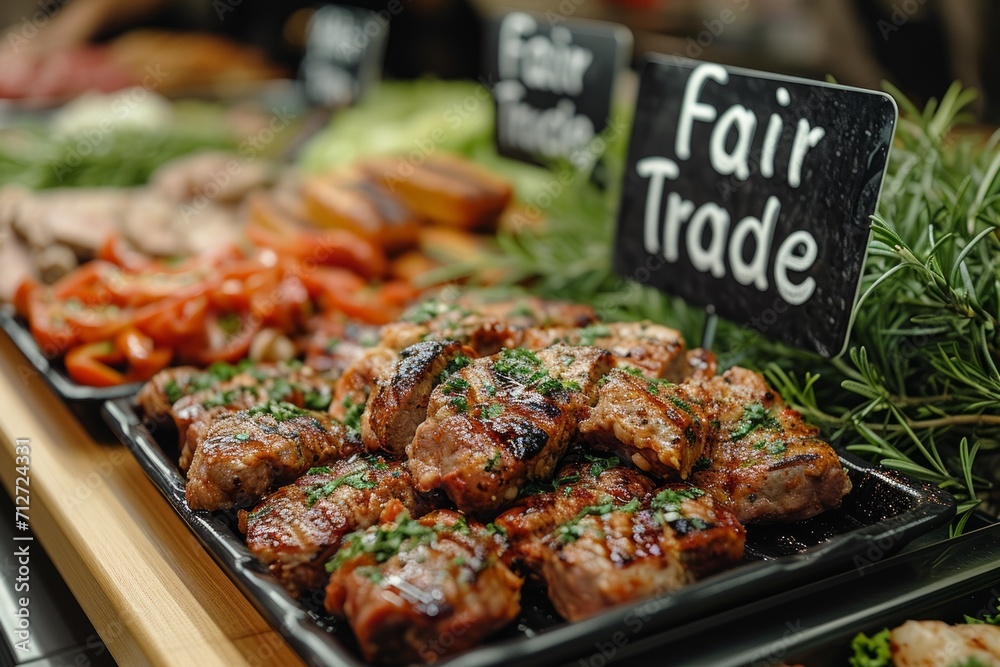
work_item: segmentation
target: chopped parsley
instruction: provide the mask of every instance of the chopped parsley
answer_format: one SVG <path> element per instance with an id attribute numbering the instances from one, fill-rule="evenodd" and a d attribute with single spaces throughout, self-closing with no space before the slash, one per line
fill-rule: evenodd
<path id="1" fill-rule="evenodd" d="M 466 391 L 470 387 L 470 383 L 465 379 L 458 377 L 451 377 L 444 384 L 443 392 L 447 395 L 455 393 L 461 393 Z"/>
<path id="2" fill-rule="evenodd" d="M 494 371 L 500 376 L 512 381 L 534 389 L 546 396 L 557 391 L 580 391 L 580 384 L 572 380 L 565 382 L 552 378 L 543 366 L 539 357 L 532 351 L 523 348 L 503 349 L 494 363 Z"/>
<path id="3" fill-rule="evenodd" d="M 219 362 L 215 362 L 209 366 L 206 370 L 207 375 L 216 380 L 222 382 L 230 380 L 245 369 L 225 362 Z"/>
<path id="4" fill-rule="evenodd" d="M 274 400 L 278 400 L 280 401 L 287 400 L 292 394 L 294 389 L 291 384 L 284 377 L 275 377 L 272 381 L 271 385 L 268 391 L 269 396 Z"/>
<path id="5" fill-rule="evenodd" d="M 600 504 L 587 506 L 581 509 L 574 518 L 559 526 L 554 531 L 559 541 L 563 544 L 567 544 L 576 540 L 584 534 L 584 528 L 579 525 L 582 520 L 588 516 L 601 516 L 617 511 L 632 513 L 636 512 L 640 506 L 639 498 L 632 498 L 626 505 L 616 506 L 612 497 L 605 496 Z"/>
<path id="6" fill-rule="evenodd" d="M 439 384 L 447 379 L 459 370 L 470 365 L 471 359 L 464 355 L 460 354 L 455 356 L 452 360 L 448 362 L 445 368 L 436 379 L 436 383 Z"/>
<path id="7" fill-rule="evenodd" d="M 282 401 L 270 400 L 249 410 L 250 416 L 271 415 L 276 421 L 283 422 L 301 416 L 308 414 L 306 411 L 292 404 Z"/>
<path id="8" fill-rule="evenodd" d="M 600 324 L 593 324 L 579 330 L 579 344 L 582 346 L 593 346 L 598 338 L 604 338 L 611 335 L 610 329 L 606 325 Z"/>
<path id="9" fill-rule="evenodd" d="M 462 530 L 458 523 L 453 527 L 438 525 L 430 527 L 410 518 L 407 512 L 403 512 L 397 518 L 395 524 L 378 526 L 375 530 L 359 531 L 350 534 L 343 539 L 341 548 L 325 565 L 327 572 L 333 572 L 346 562 L 360 555 L 372 555 L 377 563 L 383 563 L 401 551 L 404 546 L 410 549 L 434 542 L 439 532 L 446 530 Z M 465 530 L 469 530 L 466 522 Z"/>
<path id="10" fill-rule="evenodd" d="M 584 456 L 587 461 L 591 463 L 589 470 L 590 475 L 594 477 L 598 477 L 610 468 L 621 465 L 621 461 L 617 456 L 613 455 L 606 457 L 596 455 L 586 454 Z"/>
<path id="11" fill-rule="evenodd" d="M 420 303 L 410 312 L 405 315 L 403 319 L 412 323 L 420 325 L 427 323 L 446 313 L 457 312 L 461 317 L 472 313 L 455 305 L 433 300 L 429 300 Z"/>
<path id="12" fill-rule="evenodd" d="M 508 536 L 506 529 L 503 527 L 491 522 L 486 525 L 486 534 L 491 536 L 498 534 L 505 538 Z"/>
<path id="13" fill-rule="evenodd" d="M 701 457 L 696 460 L 693 466 L 693 471 L 700 471 L 708 469 L 711 465 L 712 461 L 706 457 Z"/>
<path id="14" fill-rule="evenodd" d="M 240 432 L 242 433 L 237 433 L 234 437 L 237 441 L 242 442 L 247 442 L 250 438 L 249 434 L 244 432 Z"/>
<path id="15" fill-rule="evenodd" d="M 364 403 L 354 403 L 350 397 L 345 397 L 341 405 L 345 408 L 345 415 L 342 422 L 352 434 L 360 434 L 360 421 L 365 407 Z"/>
<path id="16" fill-rule="evenodd" d="M 730 434 L 730 439 L 734 441 L 742 438 L 759 429 L 774 429 L 780 426 L 778 420 L 768 412 L 760 402 L 756 402 L 745 406 L 743 415 L 737 426 Z"/>
<path id="17" fill-rule="evenodd" d="M 695 487 L 691 487 L 682 490 L 666 489 L 662 490 L 655 496 L 651 502 L 651 508 L 670 511 L 675 511 L 680 508 L 684 500 L 695 499 L 705 495 L 705 492 Z"/>
<path id="18" fill-rule="evenodd" d="M 330 337 L 327 341 L 325 348 L 328 353 L 334 353 L 339 346 L 341 342 L 340 338 L 334 337 Z"/>
<path id="19" fill-rule="evenodd" d="M 306 505 L 311 508 L 320 498 L 328 496 L 336 489 L 342 486 L 349 486 L 359 489 L 368 489 L 375 488 L 378 484 L 369 478 L 367 466 L 363 466 L 342 475 L 326 483 L 310 486 L 306 493 Z"/>
<path id="20" fill-rule="evenodd" d="M 496 451 L 490 458 L 484 468 L 484 472 L 493 472 L 497 463 L 501 460 L 501 451 Z"/>
<path id="21" fill-rule="evenodd" d="M 318 411 L 324 411 L 329 408 L 332 398 L 329 393 L 314 390 L 310 390 L 305 393 L 303 401 L 305 408 Z"/>
<path id="22" fill-rule="evenodd" d="M 690 487 L 682 490 L 666 489 L 659 492 L 651 501 L 650 506 L 655 512 L 657 518 L 661 525 L 674 524 L 675 529 L 684 534 L 691 529 L 698 530 L 705 530 L 709 525 L 700 518 L 686 516 L 681 509 L 684 500 L 693 499 L 703 496 L 705 492 L 694 487 Z"/>
<path id="23" fill-rule="evenodd" d="M 467 398 L 464 396 L 459 395 L 451 398 L 449 402 L 451 406 L 453 406 L 457 412 L 462 413 L 466 413 L 469 409 L 469 404 Z"/>
<path id="24" fill-rule="evenodd" d="M 680 398 L 676 396 L 670 396 L 668 399 L 671 403 L 683 411 L 693 416 L 694 412 L 690 404 Z"/>
<path id="25" fill-rule="evenodd" d="M 635 367 L 629 366 L 623 366 L 622 369 L 624 372 L 634 377 L 645 379 L 645 377 L 641 370 Z"/>
<path id="26" fill-rule="evenodd" d="M 495 419 L 503 413 L 504 409 L 503 405 L 496 403 L 491 403 L 480 408 L 480 415 L 481 419 Z"/>
<path id="27" fill-rule="evenodd" d="M 186 395 L 185 391 L 181 389 L 175 380 L 171 379 L 164 385 L 163 390 L 164 394 L 171 405 L 177 402 Z"/>
<path id="28" fill-rule="evenodd" d="M 483 388 L 484 392 L 491 397 L 496 395 L 496 390 L 497 392 L 496 386 L 491 383 L 484 383 Z"/>
<path id="29" fill-rule="evenodd" d="M 870 637 L 863 633 L 856 635 L 851 644 L 853 655 L 849 660 L 851 667 L 892 667 L 893 663 L 890 645 L 890 630 L 885 628 Z"/>

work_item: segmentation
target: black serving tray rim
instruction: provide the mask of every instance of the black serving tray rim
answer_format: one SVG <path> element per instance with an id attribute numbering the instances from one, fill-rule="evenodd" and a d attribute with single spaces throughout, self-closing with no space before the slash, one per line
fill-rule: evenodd
<path id="1" fill-rule="evenodd" d="M 33 367 L 56 393 L 66 401 L 79 402 L 95 402 L 134 396 L 143 383 L 132 383 L 111 387 L 92 387 L 74 382 L 59 366 L 60 364 L 49 359 L 42 351 L 30 331 L 9 306 L 0 307 L 0 326 Z"/>
<path id="2" fill-rule="evenodd" d="M 733 591 L 746 600 L 775 593 L 843 571 L 845 564 L 859 566 L 855 558 L 871 545 L 890 552 L 922 534 L 947 523 L 954 516 L 956 505 L 951 495 L 933 485 L 916 482 L 899 473 L 869 464 L 849 454 L 840 452 L 844 466 L 877 475 L 886 482 L 904 488 L 922 504 L 874 524 L 856 529 L 794 555 L 749 563 L 712 576 L 668 594 L 615 607 L 590 618 L 553 627 L 529 638 L 513 638 L 490 642 L 435 664 L 455 667 L 518 664 L 540 664 L 572 658 L 615 629 L 623 628 L 630 619 L 643 618 L 643 636 L 685 620 L 690 620 L 736 601 Z M 183 480 L 174 462 L 168 458 L 139 416 L 132 399 L 120 397 L 103 403 L 102 413 L 109 426 L 134 455 L 147 475 L 234 583 L 307 663 L 319 667 L 334 665 L 357 666 L 365 664 L 315 623 L 309 612 L 290 597 L 280 584 L 262 567 L 238 536 L 210 512 L 192 511 L 185 502 Z"/>

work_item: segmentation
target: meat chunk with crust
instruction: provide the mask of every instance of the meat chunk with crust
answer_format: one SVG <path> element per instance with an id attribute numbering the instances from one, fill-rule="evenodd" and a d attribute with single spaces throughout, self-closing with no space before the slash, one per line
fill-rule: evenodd
<path id="1" fill-rule="evenodd" d="M 195 390 L 194 382 L 203 372 L 194 366 L 181 366 L 166 369 L 158 373 L 142 386 L 137 395 L 137 402 L 146 418 L 153 421 L 163 421 L 169 417 L 174 403 Z"/>
<path id="2" fill-rule="evenodd" d="M 746 532 L 732 513 L 703 491 L 681 482 L 653 490 L 634 469 L 614 468 L 592 475 L 588 464 L 572 464 L 559 470 L 562 478 L 575 480 L 556 490 L 526 498 L 498 518 L 496 524 L 506 530 L 511 541 L 511 554 L 542 577 L 556 610 L 569 621 L 582 619 L 618 604 L 672 591 L 707 575 L 741 562 Z"/>
<path id="3" fill-rule="evenodd" d="M 789 522 L 803 520 L 839 506 L 852 485 L 834 449 L 819 437 L 819 429 L 805 422 L 801 414 L 789 407 L 768 385 L 761 374 L 735 366 L 717 378 L 685 385 L 687 392 L 704 401 L 714 431 L 705 453 L 707 468 L 693 473 L 692 481 L 729 505 L 742 522 Z"/>
<path id="4" fill-rule="evenodd" d="M 472 349 L 455 341 L 425 341 L 401 350 L 397 363 L 389 375 L 380 381 L 370 396 L 360 422 L 361 435 L 367 449 L 372 452 L 379 451 L 392 458 L 402 458 L 418 427 L 426 418 L 431 391 L 446 376 L 467 365 L 476 355 Z"/>
<path id="5" fill-rule="evenodd" d="M 187 476 L 186 497 L 191 509 L 213 510 L 249 506 L 259 501 L 274 485 L 287 484 L 313 467 L 328 464 L 352 455 L 360 450 L 360 440 L 340 423 L 332 420 L 325 413 L 306 411 L 284 402 L 269 402 L 252 409 L 218 415 L 205 430 L 204 437 L 198 444 Z"/>
<path id="6" fill-rule="evenodd" d="M 689 395 L 682 386 L 661 380 L 649 380 L 636 370 L 613 369 L 601 382 L 597 403 L 579 427 L 580 436 L 593 447 L 612 451 L 644 471 L 665 479 L 686 479 L 695 463 L 703 454 L 708 423 L 701 401 Z"/>
<path id="7" fill-rule="evenodd" d="M 415 493 L 408 470 L 401 464 L 359 455 L 324 466 L 311 468 L 306 474 L 267 497 L 251 511 L 241 510 L 239 514 L 240 529 L 246 536 L 246 543 L 251 552 L 296 596 L 306 590 L 324 588 L 329 577 L 323 566 L 336 551 L 344 535 L 376 524 L 382 511 L 390 501 L 396 500 L 415 517 L 432 510 L 430 504 Z"/>
<path id="8" fill-rule="evenodd" d="M 331 562 L 332 575 L 327 589 L 326 610 L 348 621 L 366 661 L 381 664 L 431 663 L 449 654 L 467 649 L 517 617 L 522 581 L 499 558 L 498 536 L 490 534 L 482 525 L 451 510 L 439 510 L 414 520 L 396 505 L 388 507 L 381 525 L 348 536 Z"/>
<path id="9" fill-rule="evenodd" d="M 382 346 L 368 349 L 353 363 L 349 366 L 335 384 L 329 411 L 331 416 L 338 420 L 349 424 L 359 429 L 361 413 L 371 393 L 381 379 L 390 373 L 398 358 L 398 351 Z"/>
<path id="10" fill-rule="evenodd" d="M 432 391 L 427 419 L 419 428 L 406 451 L 418 491 L 443 490 L 461 511 L 487 515 L 514 501 L 524 483 L 549 477 L 567 447 L 580 419 L 597 399 L 597 381 L 611 369 L 610 353 L 594 348 L 557 345 L 536 353 L 522 349 L 507 349 L 491 357 L 475 360 Z"/>
<path id="11" fill-rule="evenodd" d="M 520 344 L 530 349 L 539 349 L 560 342 L 575 345 L 596 346 L 611 352 L 618 366 L 635 368 L 651 378 L 682 382 L 691 372 L 683 338 L 677 330 L 649 322 L 614 322 L 609 323 L 595 323 L 581 328 L 563 327 L 530 328 L 523 331 Z"/>

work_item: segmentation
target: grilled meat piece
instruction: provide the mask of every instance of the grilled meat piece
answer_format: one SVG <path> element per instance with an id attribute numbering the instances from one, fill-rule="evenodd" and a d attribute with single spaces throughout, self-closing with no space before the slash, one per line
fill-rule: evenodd
<path id="1" fill-rule="evenodd" d="M 649 380 L 636 370 L 613 369 L 601 382 L 598 401 L 586 419 L 579 424 L 579 433 L 591 446 L 615 452 L 645 472 L 667 479 L 686 479 L 696 461 L 703 455 L 709 422 L 700 401 L 688 395 L 683 386 L 660 380 Z"/>
<path id="2" fill-rule="evenodd" d="M 382 346 L 377 346 L 364 351 L 360 358 L 348 367 L 335 384 L 329 411 L 331 416 L 359 430 L 362 411 L 371 393 L 375 388 L 379 380 L 391 372 L 398 358 L 398 351 Z"/>
<path id="3" fill-rule="evenodd" d="M 393 458 L 402 458 L 418 427 L 425 420 L 431 392 L 436 385 L 456 370 L 467 365 L 476 355 L 472 349 L 454 341 L 426 341 L 410 346 L 400 352 L 399 359 L 390 375 L 380 382 L 369 398 L 361 420 L 361 435 L 367 449 L 372 452 L 379 451 Z"/>
<path id="4" fill-rule="evenodd" d="M 521 349 L 505 350 L 489 358 L 475 360 L 468 366 L 459 370 L 432 392 L 426 421 L 420 425 L 406 451 L 418 490 L 426 492 L 440 487 L 462 512 L 482 514 L 492 513 L 512 502 L 525 482 L 547 478 L 566 449 L 578 423 L 588 407 L 597 400 L 597 381 L 610 370 L 611 354 L 596 348 L 556 345 L 536 353 Z"/>
<path id="5" fill-rule="evenodd" d="M 512 507 L 496 518 L 494 523 L 506 532 L 510 545 L 504 556 L 507 561 L 538 572 L 547 557 L 548 548 L 542 540 L 559 526 L 571 520 L 585 507 L 598 504 L 602 499 L 611 498 L 614 505 L 625 505 L 634 498 L 648 499 L 656 483 L 636 469 L 622 465 L 617 456 L 592 455 L 574 451 L 558 469 L 551 481 L 536 483 L 525 488 L 521 499 Z"/>
<path id="6" fill-rule="evenodd" d="M 697 579 L 740 562 L 743 554 L 745 531 L 732 513 L 704 492 L 681 482 L 650 491 L 651 484 L 635 471 L 616 466 L 593 476 L 590 465 L 577 463 L 561 468 L 559 475 L 562 480 L 574 480 L 555 490 L 526 498 L 498 518 L 496 524 L 508 531 L 512 555 L 541 576 L 546 582 L 548 594 L 558 612 L 570 621 L 579 620 L 617 604 L 675 590 Z"/>
<path id="7" fill-rule="evenodd" d="M 323 566 L 339 546 L 342 537 L 348 533 L 374 525 L 388 502 L 395 498 L 414 516 L 420 516 L 433 508 L 414 492 L 410 474 L 403 465 L 360 455 L 325 466 L 312 468 L 303 476 L 267 497 L 250 512 L 239 511 L 240 530 L 245 534 L 248 548 L 296 596 L 305 590 L 323 588 L 329 577 Z"/>
<path id="8" fill-rule="evenodd" d="M 344 538 L 340 551 L 329 563 L 333 571 L 327 590 L 325 609 L 349 622 L 366 661 L 383 664 L 427 663 L 470 647 L 518 616 L 521 581 L 498 557 L 498 536 L 491 535 L 482 525 L 450 510 L 438 510 L 414 521 L 395 504 L 388 507 L 380 525 Z"/>
<path id="9" fill-rule="evenodd" d="M 819 438 L 819 429 L 805 422 L 800 413 L 787 406 L 758 373 L 736 366 L 717 378 L 684 385 L 689 394 L 703 401 L 716 428 L 706 450 L 707 468 L 691 475 L 692 482 L 710 492 L 721 502 L 728 504 L 742 522 L 789 522 L 802 520 L 839 506 L 852 485 L 836 453 L 830 445 Z"/>
<path id="10" fill-rule="evenodd" d="M 228 380 L 220 383 L 211 388 L 196 392 L 180 399 L 172 407 L 171 412 L 179 435 L 180 451 L 179 467 L 186 471 L 208 424 L 221 413 L 248 409 L 270 400 L 283 401 L 302 408 L 317 410 L 329 409 L 331 399 L 331 389 L 328 383 L 315 375 L 311 369 L 285 364 L 261 364 L 251 367 Z"/>
<path id="11" fill-rule="evenodd" d="M 137 402 L 142 409 L 145 417 L 153 421 L 162 421 L 170 417 L 172 405 L 184 396 L 209 387 L 200 385 L 201 376 L 208 374 L 193 366 L 181 366 L 166 369 L 158 373 L 142 386 L 137 395 Z"/>
<path id="12" fill-rule="evenodd" d="M 314 331 L 310 337 L 306 349 L 305 365 L 320 374 L 336 380 L 355 362 L 363 356 L 366 350 L 376 345 L 380 335 L 380 327 L 364 324 L 338 321 L 327 318 L 318 318 L 310 324 Z"/>
<path id="13" fill-rule="evenodd" d="M 686 360 L 687 366 L 685 370 L 684 377 L 684 382 L 697 382 L 709 380 L 716 375 L 718 366 L 717 360 L 714 354 L 710 351 L 703 348 L 697 348 L 686 353 Z"/>
<path id="14" fill-rule="evenodd" d="M 635 368 L 651 378 L 680 382 L 694 371 L 690 366 L 683 339 L 678 331 L 664 326 L 647 322 L 612 322 L 608 323 L 593 323 L 583 327 L 573 327 L 559 326 L 526 328 L 521 332 L 520 345 L 529 349 L 540 349 L 559 342 L 575 345 L 595 346 L 609 351 L 614 356 L 618 366 Z"/>
<path id="15" fill-rule="evenodd" d="M 209 510 L 248 506 L 258 501 L 276 484 L 287 484 L 314 466 L 325 465 L 350 456 L 360 450 L 360 440 L 343 425 L 330 419 L 325 413 L 303 410 L 288 403 L 272 401 L 248 410 L 229 412 L 216 416 L 205 430 L 203 439 L 198 442 L 187 477 L 186 496 L 190 508 Z"/>

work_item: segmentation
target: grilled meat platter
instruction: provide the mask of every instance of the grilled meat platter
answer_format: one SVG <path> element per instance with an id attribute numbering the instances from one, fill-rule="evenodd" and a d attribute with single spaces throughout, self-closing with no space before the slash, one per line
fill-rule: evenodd
<path id="1" fill-rule="evenodd" d="M 188 502 L 193 510 L 235 510 L 249 549 L 294 597 L 320 592 L 327 613 L 348 623 L 366 660 L 383 664 L 431 662 L 474 645 L 518 616 L 523 585 L 543 587 L 556 611 L 569 622 L 586 618 L 615 605 L 671 591 L 743 562 L 747 524 L 798 522 L 839 506 L 852 487 L 835 450 L 755 372 L 735 366 L 720 374 L 710 351 L 687 349 L 679 332 L 658 324 L 601 322 L 589 307 L 530 298 L 488 303 L 470 294 L 448 301 L 425 301 L 363 340 L 342 340 L 322 361 L 167 369 L 145 384 L 137 400 L 147 420 L 175 424 Z M 459 638 L 445 647 L 434 639 L 446 635 Z"/>

